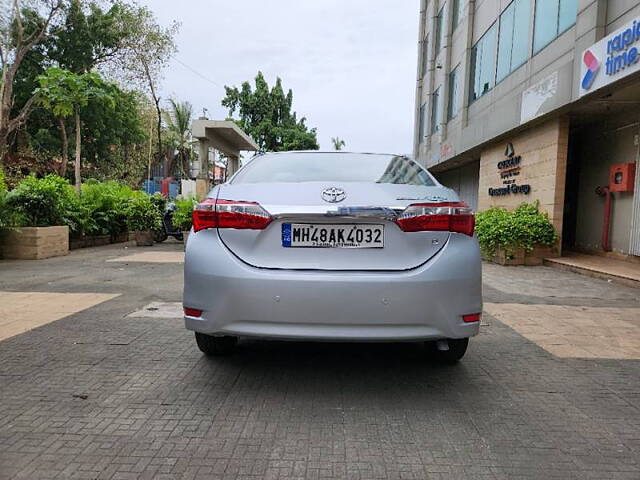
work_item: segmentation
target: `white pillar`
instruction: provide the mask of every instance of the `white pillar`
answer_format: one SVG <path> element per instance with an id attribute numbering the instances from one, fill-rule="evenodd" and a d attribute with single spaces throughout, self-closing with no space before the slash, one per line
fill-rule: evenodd
<path id="1" fill-rule="evenodd" d="M 237 155 L 228 155 L 228 162 L 227 167 L 228 171 L 227 174 L 227 178 L 228 178 L 236 172 L 239 168 L 239 156 Z"/>
<path id="2" fill-rule="evenodd" d="M 202 179 L 208 179 L 209 162 L 208 158 L 209 154 L 209 149 L 208 140 L 206 139 L 198 138 L 199 154 L 199 163 L 200 169 L 197 178 Z"/>

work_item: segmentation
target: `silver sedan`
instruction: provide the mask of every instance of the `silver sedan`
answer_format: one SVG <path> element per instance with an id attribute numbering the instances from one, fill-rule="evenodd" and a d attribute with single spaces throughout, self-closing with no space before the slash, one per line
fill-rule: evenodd
<path id="1" fill-rule="evenodd" d="M 455 192 L 441 185 L 418 164 L 404 156 L 333 152 L 284 152 L 257 155 L 224 184 L 217 186 L 194 211 L 193 231 L 188 240 L 185 263 L 184 310 L 186 328 L 195 331 L 197 344 L 206 355 L 230 354 L 239 337 L 340 341 L 424 341 L 430 354 L 445 361 L 458 361 L 465 353 L 469 338 L 478 333 L 482 308 L 480 252 L 474 233 L 474 216 L 469 207 L 460 201 Z"/>

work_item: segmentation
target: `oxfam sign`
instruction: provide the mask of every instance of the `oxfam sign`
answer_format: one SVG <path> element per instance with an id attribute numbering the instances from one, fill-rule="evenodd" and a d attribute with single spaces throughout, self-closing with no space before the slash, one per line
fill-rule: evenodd
<path id="1" fill-rule="evenodd" d="M 640 70 L 640 19 L 636 19 L 620 29 L 607 36 L 584 51 L 581 59 L 580 96 L 586 95 L 615 81 Z"/>

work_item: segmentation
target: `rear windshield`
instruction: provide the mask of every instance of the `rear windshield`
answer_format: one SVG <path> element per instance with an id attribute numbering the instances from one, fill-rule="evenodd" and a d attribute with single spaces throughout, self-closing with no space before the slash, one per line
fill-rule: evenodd
<path id="1" fill-rule="evenodd" d="M 383 183 L 431 186 L 436 185 L 428 173 L 415 162 L 405 157 L 388 155 L 337 153 L 287 153 L 283 154 L 267 154 L 256 157 L 237 173 L 231 183 L 235 184 L 246 183 L 273 183 L 326 182 L 360 182 Z"/>

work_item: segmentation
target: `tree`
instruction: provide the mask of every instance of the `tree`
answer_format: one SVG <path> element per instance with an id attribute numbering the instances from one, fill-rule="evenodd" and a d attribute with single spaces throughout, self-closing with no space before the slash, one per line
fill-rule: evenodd
<path id="1" fill-rule="evenodd" d="M 0 13 L 0 66 L 2 70 L 0 82 L 0 162 L 3 160 L 8 148 L 9 136 L 23 124 L 37 100 L 36 94 L 32 94 L 19 109 L 17 113 L 12 113 L 14 109 L 14 89 L 16 77 L 27 55 L 50 34 L 62 8 L 62 0 L 33 0 L 26 5 L 30 8 L 25 8 L 20 0 L 12 0 L 8 10 Z"/>
<path id="2" fill-rule="evenodd" d="M 167 158 L 165 147 L 162 137 L 162 119 L 161 98 L 159 94 L 158 87 L 162 74 L 170 59 L 177 50 L 174 39 L 180 26 L 176 21 L 167 27 L 163 27 L 158 24 L 153 13 L 146 7 L 132 6 L 125 11 L 125 17 L 130 26 L 128 30 L 129 34 L 123 43 L 123 47 L 118 55 L 118 66 L 115 70 L 123 81 L 129 82 L 133 85 L 142 86 L 151 96 L 157 113 L 156 126 L 158 158 L 165 157 L 165 171 L 171 171 L 172 159 Z"/>
<path id="3" fill-rule="evenodd" d="M 344 140 L 339 138 L 340 137 L 332 137 L 331 141 L 332 141 L 335 150 L 338 151 L 342 150 L 346 145 L 345 141 Z"/>
<path id="4" fill-rule="evenodd" d="M 97 66 L 115 58 L 124 49 L 126 40 L 132 33 L 133 26 L 131 20 L 130 7 L 120 1 L 115 1 L 107 11 L 96 3 L 77 0 L 71 0 L 65 9 L 61 28 L 53 32 L 48 42 L 48 56 L 57 66 L 78 74 L 89 72 Z"/>
<path id="5" fill-rule="evenodd" d="M 126 91 L 113 84 L 106 84 L 108 94 L 106 98 L 90 98 L 88 104 L 81 109 L 83 139 L 82 144 L 84 172 L 94 178 L 109 179 L 117 179 L 135 186 L 143 177 L 147 166 L 148 138 L 146 131 L 150 119 L 149 114 L 155 113 L 149 109 L 150 103 L 144 95 L 136 91 Z"/>
<path id="6" fill-rule="evenodd" d="M 315 128 L 307 129 L 305 117 L 298 120 L 296 112 L 292 112 L 293 96 L 292 89 L 284 93 L 281 79 L 277 78 L 275 85 L 271 90 L 262 73 L 258 72 L 255 81 L 255 91 L 248 82 L 243 82 L 241 88 L 225 86 L 226 95 L 222 102 L 222 106 L 229 108 L 229 116 L 256 141 L 261 151 L 312 150 L 319 149 Z M 232 118 L 237 111 L 239 118 Z"/>
<path id="7" fill-rule="evenodd" d="M 154 20 L 150 12 L 121 0 L 98 1 L 66 0 L 60 12 L 59 28 L 55 29 L 28 53 L 14 81 L 14 115 L 39 86 L 37 79 L 49 66 L 57 66 L 76 74 L 83 74 L 94 70 L 118 79 L 118 83 L 139 87 L 146 85 L 146 77 L 140 77 L 140 69 L 123 71 L 124 57 L 134 63 L 130 47 L 133 37 L 140 39 L 140 23 L 144 20 L 151 25 Z M 139 162 L 146 168 L 148 157 L 141 152 L 143 138 L 148 139 L 142 130 L 141 121 L 148 130 L 150 125 L 146 101 L 140 94 L 119 90 L 115 94 L 115 109 L 95 99 L 90 99 L 88 105 L 81 109 L 83 145 L 82 161 L 89 175 L 99 177 L 114 175 L 133 184 L 133 176 L 142 171 Z M 73 136 L 73 118 L 57 116 L 45 108 L 33 108 L 29 114 L 29 120 L 10 143 L 13 150 L 21 150 L 10 157 L 13 170 L 18 171 L 23 166 L 54 171 L 64 176 L 68 165 L 69 137 Z M 37 12 L 29 10 L 23 17 L 26 32 L 43 22 Z M 34 162 L 36 158 L 44 166 L 37 166 Z M 148 152 L 149 141 L 145 141 L 145 151 Z M 156 152 L 157 142 L 150 142 Z M 155 112 L 153 122 L 157 123 L 158 116 Z"/>
<path id="8" fill-rule="evenodd" d="M 166 168 L 171 171 L 171 159 L 166 158 L 163 138 L 161 98 L 158 92 L 158 86 L 163 70 L 176 50 L 174 39 L 179 26 L 175 22 L 166 28 L 159 25 L 151 9 L 119 0 L 114 0 L 109 9 L 104 11 L 95 1 L 90 3 L 79 0 L 71 0 L 65 19 L 65 28 L 57 33 L 51 43 L 51 57 L 62 67 L 75 73 L 86 73 L 97 67 L 105 75 L 118 79 L 119 83 L 146 90 L 152 98 L 156 112 L 157 157 L 166 159 Z"/>
<path id="9" fill-rule="evenodd" d="M 174 99 L 170 99 L 170 104 L 171 110 L 165 114 L 165 121 L 169 134 L 169 143 L 171 147 L 177 151 L 177 156 L 179 160 L 179 165 L 185 177 L 188 177 L 190 162 L 192 151 L 191 125 L 192 121 L 192 105 L 188 102 L 179 102 Z"/>
<path id="10" fill-rule="evenodd" d="M 43 107 L 52 112 L 55 116 L 64 118 L 73 116 L 75 121 L 75 185 L 78 192 L 80 192 L 81 184 L 81 125 L 80 110 L 87 105 L 90 99 L 95 99 L 107 102 L 113 102 L 108 86 L 97 73 L 76 74 L 57 67 L 52 67 L 38 77 L 40 86 L 36 92 L 39 96 L 39 101 Z"/>

